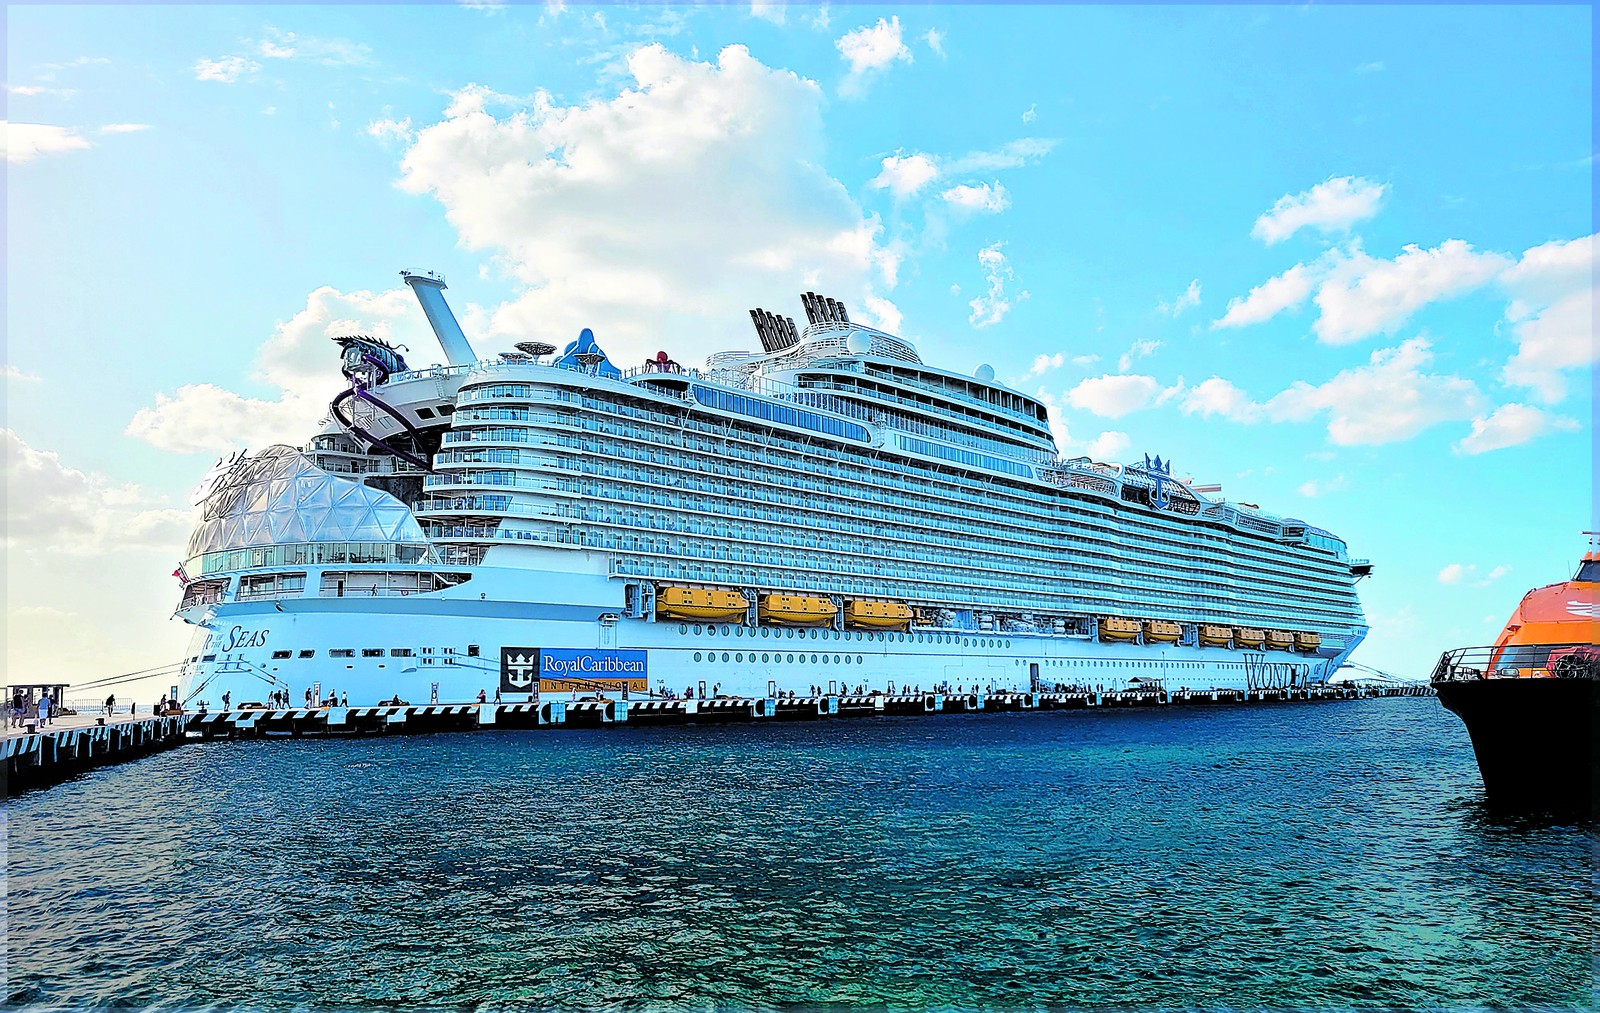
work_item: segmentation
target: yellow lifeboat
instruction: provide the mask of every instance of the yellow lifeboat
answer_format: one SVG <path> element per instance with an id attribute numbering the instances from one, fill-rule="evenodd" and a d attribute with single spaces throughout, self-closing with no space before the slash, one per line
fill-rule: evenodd
<path id="1" fill-rule="evenodd" d="M 687 587 L 666 587 L 659 590 L 656 599 L 657 616 L 678 619 L 705 620 L 709 621 L 741 619 L 747 614 L 749 604 L 744 595 L 733 591 Z"/>
<path id="2" fill-rule="evenodd" d="M 1260 647 L 1264 644 L 1266 635 L 1264 630 L 1246 627 L 1235 627 L 1234 632 L 1235 642 L 1242 647 Z"/>
<path id="3" fill-rule="evenodd" d="M 1115 617 L 1102 617 L 1099 623 L 1099 636 L 1102 641 L 1131 641 L 1136 639 L 1141 631 L 1141 625 L 1139 621 L 1134 619 Z"/>
<path id="4" fill-rule="evenodd" d="M 1199 627 L 1198 635 L 1199 643 L 1204 646 L 1217 646 L 1226 647 L 1231 644 L 1233 633 L 1232 627 L 1218 625 L 1204 624 Z"/>
<path id="5" fill-rule="evenodd" d="M 1174 622 L 1166 620 L 1146 620 L 1143 624 L 1143 630 L 1146 641 L 1151 642 L 1176 642 L 1181 635 L 1181 626 Z"/>
<path id="6" fill-rule="evenodd" d="M 1320 646 L 1321 640 L 1320 633 L 1300 631 L 1294 634 L 1294 646 L 1296 650 L 1306 653 L 1315 652 Z"/>
<path id="7" fill-rule="evenodd" d="M 912 609 L 903 603 L 857 599 L 846 602 L 845 621 L 852 626 L 881 629 L 907 630 L 912 617 Z"/>
<path id="8" fill-rule="evenodd" d="M 760 596 L 759 615 L 762 622 L 778 625 L 799 626 L 818 625 L 831 622 L 839 610 L 828 598 L 773 593 Z"/>
<path id="9" fill-rule="evenodd" d="M 1284 631 L 1273 630 L 1266 633 L 1265 644 L 1266 649 L 1287 651 L 1292 649 L 1294 645 L 1294 634 Z"/>

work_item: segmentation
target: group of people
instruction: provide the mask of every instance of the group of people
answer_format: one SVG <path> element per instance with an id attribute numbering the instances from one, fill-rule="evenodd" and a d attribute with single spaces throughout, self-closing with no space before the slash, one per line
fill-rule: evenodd
<path id="1" fill-rule="evenodd" d="M 10 727 L 14 728 L 23 726 L 31 712 L 37 716 L 37 723 L 42 727 L 50 724 L 56 709 L 56 704 L 47 691 L 43 692 L 35 704 L 30 704 L 29 697 L 19 690 L 15 690 L 11 702 Z"/>

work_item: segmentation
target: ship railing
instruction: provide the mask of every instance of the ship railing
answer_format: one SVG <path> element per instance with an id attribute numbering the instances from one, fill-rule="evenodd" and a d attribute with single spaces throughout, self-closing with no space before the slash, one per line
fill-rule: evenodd
<path id="1" fill-rule="evenodd" d="M 1431 682 L 1471 681 L 1494 678 L 1569 678 L 1600 679 L 1600 649 L 1589 643 L 1567 643 L 1563 644 L 1525 644 L 1460 648 L 1446 652 L 1441 656 L 1431 676 Z"/>
<path id="2" fill-rule="evenodd" d="M 421 378 L 441 378 L 464 374 L 482 364 L 447 366 L 441 365 L 414 369 L 392 374 L 386 382 L 390 384 L 398 382 Z"/>

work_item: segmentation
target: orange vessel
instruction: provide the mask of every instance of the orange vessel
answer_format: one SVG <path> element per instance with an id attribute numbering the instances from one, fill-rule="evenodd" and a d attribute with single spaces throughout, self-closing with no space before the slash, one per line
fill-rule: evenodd
<path id="1" fill-rule="evenodd" d="M 1596 592 L 1600 587 L 1600 552 L 1589 551 L 1571 580 L 1531 590 L 1523 597 L 1493 645 L 1445 652 L 1433 672 L 1432 682 L 1442 704 L 1462 719 L 1471 738 L 1490 804 L 1506 808 L 1595 812 L 1600 757 L 1595 753 L 1596 686 L 1600 681 L 1600 649 L 1596 649 Z"/>

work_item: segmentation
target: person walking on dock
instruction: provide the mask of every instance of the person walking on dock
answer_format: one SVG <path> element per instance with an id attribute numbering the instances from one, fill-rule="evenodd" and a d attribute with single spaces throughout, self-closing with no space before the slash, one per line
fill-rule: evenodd
<path id="1" fill-rule="evenodd" d="M 26 701 L 21 691 L 14 691 L 11 703 L 11 727 L 19 727 L 23 724 L 26 707 Z"/>
<path id="2" fill-rule="evenodd" d="M 225 691 L 222 695 L 223 710 L 226 711 L 230 709 L 231 701 L 231 691 Z"/>
<path id="3" fill-rule="evenodd" d="M 114 711 L 116 699 L 114 694 L 110 694 L 106 699 L 104 707 L 104 713 L 108 716 L 112 715 Z"/>
<path id="4" fill-rule="evenodd" d="M 37 706 L 38 724 L 42 727 L 47 726 L 50 722 L 52 701 L 47 692 L 43 692 L 40 697 Z"/>

